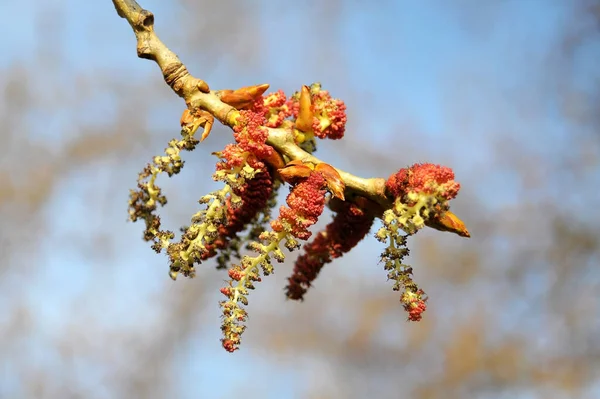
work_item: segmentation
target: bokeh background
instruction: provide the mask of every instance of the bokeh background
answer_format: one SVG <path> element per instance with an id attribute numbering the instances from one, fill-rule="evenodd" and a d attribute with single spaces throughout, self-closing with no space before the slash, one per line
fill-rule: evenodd
<path id="1" fill-rule="evenodd" d="M 0 3 L 0 398 L 600 398 L 600 2 L 596 0 L 315 1 L 293 2 L 229 0 L 142 0 L 141 5 L 155 13 L 157 33 L 183 60 L 193 74 L 208 81 L 212 88 L 231 88 L 266 82 L 289 93 L 317 80 L 348 105 L 349 122 L 346 137 L 341 142 L 322 142 L 316 155 L 359 176 L 385 176 L 413 162 L 430 161 L 453 167 L 463 188 L 452 209 L 468 224 L 472 239 L 426 230 L 410 241 L 416 278 L 431 297 L 422 323 L 409 323 L 378 259 L 382 246 L 372 237 L 362 242 L 351 254 L 325 267 L 303 304 L 284 300 L 283 290 L 295 253 L 250 295 L 250 318 L 240 351 L 229 355 L 220 348 L 219 291 L 225 277 L 206 261 L 195 280 L 170 281 L 165 257 L 156 255 L 141 238 L 142 225 L 127 222 L 127 197 L 141 168 L 177 134 L 184 103 L 167 88 L 155 63 L 136 58 L 134 36 L 125 20 L 118 17 L 111 1 L 30 0 Z M 231 139 L 229 131 L 218 127 L 195 152 L 185 155 L 186 167 L 177 178 L 159 180 L 172 204 L 162 211 L 165 225 L 176 231 L 198 209 L 197 198 L 216 187 L 210 177 L 215 159 L 209 155 Z"/>

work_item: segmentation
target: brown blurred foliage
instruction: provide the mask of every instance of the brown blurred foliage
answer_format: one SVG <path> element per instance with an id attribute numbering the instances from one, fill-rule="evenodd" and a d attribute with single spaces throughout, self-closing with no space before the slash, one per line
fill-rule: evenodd
<path id="1" fill-rule="evenodd" d="M 440 157 L 437 149 L 421 149 L 418 156 L 463 167 L 459 178 L 464 188 L 452 209 L 466 221 L 473 237 L 470 241 L 432 231 L 412 241 L 416 277 L 432 297 L 423 322 L 409 325 L 371 245 L 360 244 L 353 255 L 335 262 L 325 269 L 303 303 L 284 302 L 282 289 L 292 264 L 286 263 L 253 294 L 249 327 L 241 354 L 227 355 L 204 349 L 218 346 L 217 297 L 222 277 L 210 267 L 195 280 L 172 284 L 166 275 L 166 263 L 141 242 L 140 226 L 126 224 L 126 197 L 139 169 L 175 134 L 182 105 L 165 87 L 154 64 L 134 58 L 133 36 L 108 1 L 99 16 L 124 29 L 98 34 L 100 22 L 91 22 L 87 44 L 109 60 L 90 68 L 79 68 L 65 55 L 64 4 L 34 2 L 36 55 L 12 62 L 0 74 L 0 141 L 3 154 L 0 163 L 0 302 L 0 397 L 95 398 L 126 398 L 200 397 L 190 392 L 213 392 L 215 397 L 231 397 L 251 380 L 255 382 L 246 397 L 271 397 L 279 368 L 288 371 L 290 397 L 323 398 L 498 398 L 502 397 L 591 398 L 600 391 L 600 222 L 598 180 L 600 153 L 600 74 L 594 87 L 579 88 L 577 61 L 584 51 L 600 58 L 600 1 L 575 1 L 569 23 L 558 27 L 557 39 L 542 56 L 544 69 L 536 63 L 531 84 L 500 94 L 493 92 L 493 76 L 473 73 L 468 64 L 448 76 L 447 130 L 466 138 L 482 137 L 495 152 L 482 164 L 469 164 L 469 152 L 449 145 Z M 217 2 L 179 0 L 168 15 L 161 16 L 152 4 L 141 4 L 156 12 L 159 35 L 186 61 L 201 65 L 202 78 L 230 87 L 261 82 L 263 34 L 259 29 L 260 14 L 242 0 Z M 184 224 L 195 206 L 194 201 L 211 186 L 207 175 L 189 170 L 211 170 L 208 154 L 228 139 L 216 131 L 202 153 L 191 156 L 180 180 L 163 183 L 173 203 L 186 204 L 164 212 L 170 225 Z M 400 167 L 396 154 L 349 133 L 343 144 L 320 155 L 339 158 L 353 153 L 352 172 L 384 176 Z M 558 151 L 544 150 L 544 134 L 535 133 L 540 146 L 520 145 L 522 136 L 502 119 L 507 114 L 529 130 L 543 129 L 543 98 L 557 103 L 558 116 L 570 134 L 569 146 Z M 502 2 L 492 1 L 480 10 L 472 0 L 442 4 L 473 34 L 485 37 Z M 318 32 L 334 32 L 343 2 L 334 2 L 318 12 L 312 3 L 292 9 Z M 219 356 L 213 370 L 220 378 L 188 379 L 188 352 L 211 365 L 211 356 Z M 481 120 L 472 114 L 482 105 L 469 86 L 486 96 L 487 110 Z M 325 41 L 310 44 L 335 61 L 334 45 Z M 420 127 L 403 119 L 398 128 L 415 138 Z M 221 82 L 217 71 L 224 65 L 239 81 Z M 354 85 L 345 94 L 366 98 L 376 94 Z M 251 370 L 260 359 L 267 359 L 266 374 Z M 501 206 L 488 203 L 487 198 L 508 195 Z M 120 66 L 120 57 L 139 64 L 139 69 Z M 226 377 L 233 370 L 241 371 L 239 378 Z M 158 108 L 165 120 L 152 118 Z M 224 53 L 219 59 L 205 55 Z M 390 142 L 403 140 L 390 134 Z M 388 40 L 389 26 L 381 35 Z"/>

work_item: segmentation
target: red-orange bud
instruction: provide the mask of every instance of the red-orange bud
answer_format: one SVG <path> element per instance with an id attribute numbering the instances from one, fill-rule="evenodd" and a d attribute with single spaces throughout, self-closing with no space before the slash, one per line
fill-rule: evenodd
<path id="1" fill-rule="evenodd" d="M 300 160 L 294 160 L 289 163 L 283 168 L 279 169 L 278 171 L 283 180 L 288 183 L 293 184 L 297 179 L 302 178 L 306 178 L 310 176 L 313 170 L 309 165 L 304 163 Z"/>
<path id="2" fill-rule="evenodd" d="M 245 87 L 235 90 L 223 90 L 219 92 L 219 94 L 221 101 L 234 107 L 239 110 L 248 109 L 252 108 L 255 101 L 262 96 L 269 87 L 269 84 L 260 84 L 262 85 L 257 85 Z"/>
<path id="3" fill-rule="evenodd" d="M 344 194 L 345 184 L 340 175 L 338 171 L 330 165 L 326 163 L 320 163 L 315 166 L 315 171 L 320 173 L 324 178 L 327 184 L 327 187 L 334 197 L 340 198 L 341 200 L 345 200 Z"/>
<path id="4" fill-rule="evenodd" d="M 428 220 L 424 223 L 429 227 L 436 229 L 440 231 L 444 231 L 451 232 L 463 237 L 470 237 L 470 234 L 467 229 L 463 221 L 450 211 L 448 211 L 443 214 L 434 218 Z"/>
<path id="5" fill-rule="evenodd" d="M 302 132 L 309 132 L 312 128 L 314 114 L 313 116 L 311 97 L 310 90 L 308 86 L 304 85 L 301 90 L 299 101 L 299 112 L 295 124 L 296 129 Z"/>
<path id="6" fill-rule="evenodd" d="M 192 124 L 194 120 L 194 118 L 191 113 L 189 109 L 186 108 L 183 112 L 180 120 L 180 124 L 182 127 Z"/>
<path id="7" fill-rule="evenodd" d="M 285 167 L 285 162 L 282 156 L 276 151 L 272 151 L 271 154 L 267 155 L 262 159 L 266 162 L 276 170 L 278 170 Z"/>
<path id="8" fill-rule="evenodd" d="M 196 85 L 196 86 L 201 92 L 205 93 L 209 93 L 210 91 L 210 89 L 207 83 L 204 81 L 200 79 L 198 79 Z"/>
<path id="9" fill-rule="evenodd" d="M 214 122 L 214 118 L 209 112 L 202 110 L 196 110 L 194 114 L 187 108 L 182 114 L 180 121 L 182 128 L 185 129 L 191 134 L 195 133 L 199 127 L 205 127 L 202 135 L 200 141 L 204 141 L 209 135 L 211 131 Z"/>
<path id="10" fill-rule="evenodd" d="M 387 190 L 396 198 L 403 196 L 411 192 L 430 194 L 437 193 L 447 200 L 455 198 L 460 188 L 460 184 L 454 181 L 454 172 L 450 168 L 428 163 L 422 164 L 415 164 L 408 168 L 403 168 L 389 178 L 386 183 Z"/>

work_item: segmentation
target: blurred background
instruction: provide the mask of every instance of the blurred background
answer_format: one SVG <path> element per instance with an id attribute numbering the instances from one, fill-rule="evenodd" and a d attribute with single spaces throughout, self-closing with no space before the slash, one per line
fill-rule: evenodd
<path id="1" fill-rule="evenodd" d="M 165 255 L 157 256 L 141 238 L 143 226 L 127 222 L 128 191 L 136 185 L 137 173 L 179 133 L 179 119 L 185 104 L 166 87 L 156 64 L 136 57 L 135 38 L 126 21 L 118 17 L 111 1 L 29 0 L 0 3 L 0 321 L 0 398 L 599 398 L 600 388 L 600 0 L 315 1 L 293 2 L 226 0 L 141 0 L 141 5 L 155 13 L 157 33 L 196 76 L 206 80 L 214 90 L 267 82 L 290 93 L 317 80 L 348 105 L 349 123 L 344 141 L 319 143 L 318 157 L 357 175 L 385 177 L 414 162 L 430 161 L 452 167 L 463 187 L 452 208 L 469 226 L 470 240 L 428 229 L 409 241 L 416 279 L 431 297 L 421 323 L 409 323 L 378 259 L 383 246 L 370 236 L 346 257 L 326 266 L 302 304 L 284 300 L 284 290 L 296 253 L 250 295 L 250 318 L 240 351 L 229 355 L 220 346 L 219 290 L 225 277 L 212 260 L 200 267 L 197 279 L 170 281 Z M 165 226 L 176 231 L 198 209 L 197 198 L 218 187 L 210 178 L 216 160 L 209 155 L 231 140 L 231 133 L 219 126 L 195 152 L 185 154 L 186 166 L 178 177 L 159 180 L 171 203 L 161 212 Z M 327 213 L 317 228 L 331 220 Z"/>

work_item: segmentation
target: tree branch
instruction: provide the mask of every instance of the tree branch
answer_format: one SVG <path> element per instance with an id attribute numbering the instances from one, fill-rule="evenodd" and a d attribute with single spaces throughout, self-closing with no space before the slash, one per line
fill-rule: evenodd
<path id="1" fill-rule="evenodd" d="M 137 40 L 137 51 L 138 57 L 155 61 L 161 70 L 165 81 L 177 95 L 183 98 L 190 111 L 203 110 L 213 116 L 226 126 L 233 127 L 239 115 L 236 109 L 220 100 L 219 92 L 211 91 L 206 82 L 191 75 L 175 53 L 170 50 L 159 38 L 154 30 L 154 15 L 149 11 L 144 9 L 134 0 L 112 0 L 118 15 L 127 20 L 132 28 Z M 386 208 L 391 206 L 392 200 L 385 195 L 385 178 L 361 178 L 336 168 L 345 183 L 347 192 L 365 197 Z M 292 127 L 284 127 L 276 129 L 270 128 L 267 143 L 272 146 L 281 154 L 286 156 L 291 160 L 299 159 L 318 163 L 323 162 L 300 148 L 294 141 Z"/>

